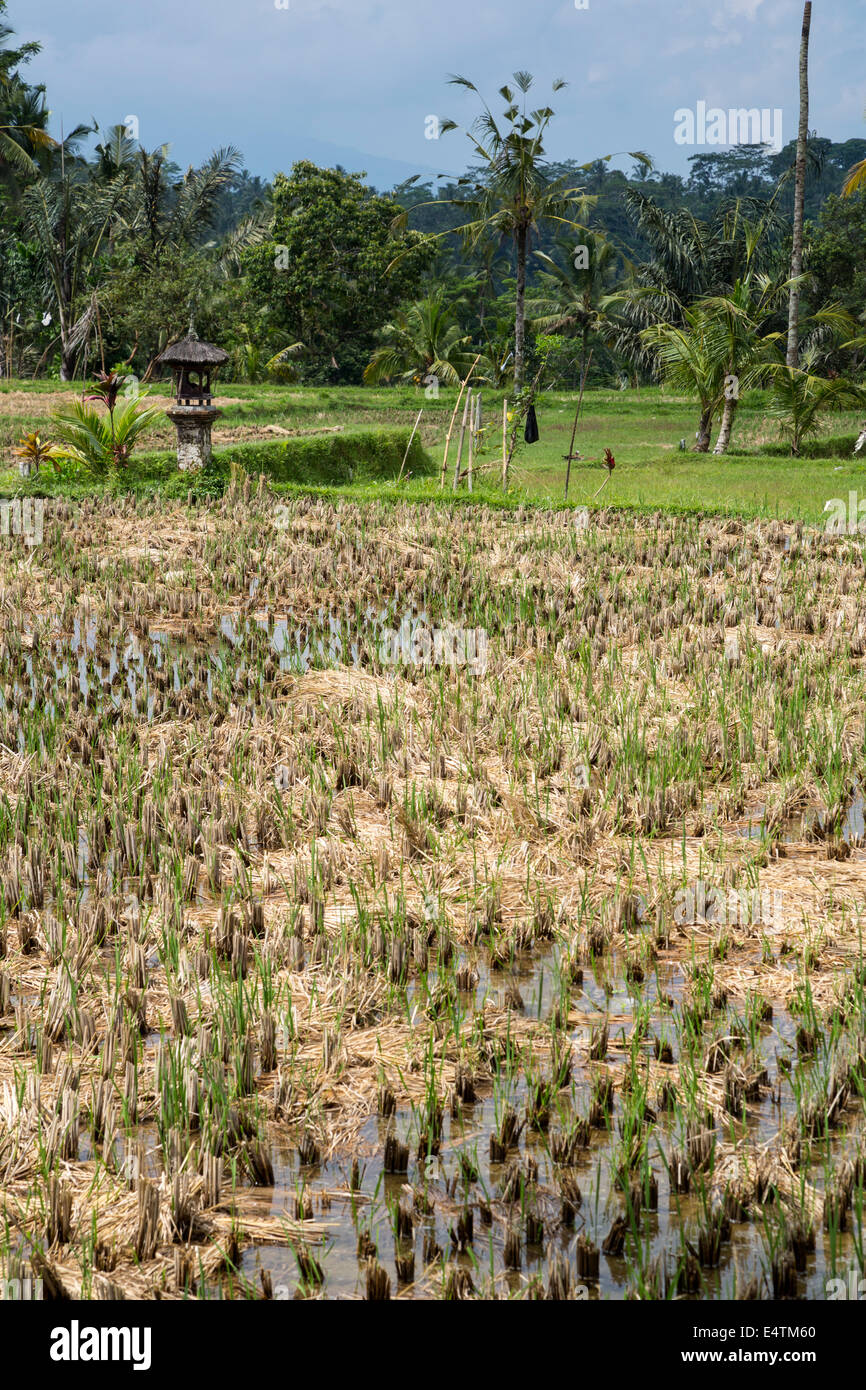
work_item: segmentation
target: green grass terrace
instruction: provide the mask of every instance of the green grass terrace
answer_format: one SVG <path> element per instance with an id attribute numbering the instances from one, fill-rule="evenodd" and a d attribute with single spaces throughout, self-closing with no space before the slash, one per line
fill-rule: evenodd
<path id="1" fill-rule="evenodd" d="M 174 430 L 168 419 L 157 424 L 121 482 L 122 490 L 184 496 L 191 486 L 217 493 L 225 486 L 234 463 L 254 476 L 267 473 L 276 491 L 486 502 L 503 505 L 563 506 L 566 465 L 577 402 L 573 392 L 546 391 L 537 405 L 540 439 L 535 445 L 519 443 L 506 492 L 501 483 L 503 392 L 482 392 L 485 444 L 476 459 L 472 494 L 463 482 L 455 495 L 452 479 L 460 421 L 454 428 L 444 489 L 439 485 L 443 450 L 457 390 L 442 389 L 436 400 L 415 388 L 313 387 L 219 383 L 215 402 L 222 410 L 214 430 L 215 466 L 205 481 L 178 474 L 173 459 Z M 863 421 L 851 411 L 828 417 L 797 459 L 767 414 L 763 393 L 750 392 L 740 404 L 730 452 L 722 457 L 692 453 L 698 411 L 695 402 L 652 388 L 590 391 L 585 397 L 573 447 L 582 457 L 572 463 L 568 505 L 763 517 L 819 523 L 829 500 L 866 492 L 866 456 L 854 456 L 853 449 Z M 5 497 L 23 493 L 76 496 L 98 491 L 100 487 L 65 470 L 59 476 L 49 469 L 25 483 L 10 452 L 22 434 L 35 429 L 51 438 L 51 414 L 81 392 L 55 383 L 10 380 L 0 383 L 0 489 Z M 399 475 L 405 447 L 420 410 L 421 417 L 411 455 Z M 617 463 L 609 479 L 601 461 L 605 448 L 611 448 Z M 170 401 L 167 383 L 152 388 L 151 397 Z"/>

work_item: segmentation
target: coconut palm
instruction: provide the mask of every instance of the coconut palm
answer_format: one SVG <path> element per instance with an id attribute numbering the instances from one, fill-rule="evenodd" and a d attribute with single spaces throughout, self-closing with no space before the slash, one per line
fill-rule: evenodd
<path id="1" fill-rule="evenodd" d="M 601 309 L 615 311 L 611 316 L 612 331 L 611 347 L 638 367 L 651 368 L 653 359 L 649 341 L 641 334 L 654 324 L 685 325 L 685 307 L 709 295 L 725 293 L 746 271 L 768 267 L 772 243 L 769 233 L 780 226 L 775 197 L 768 202 L 737 199 L 718 210 L 709 221 L 702 221 L 683 208 L 673 211 L 661 208 L 652 197 L 632 188 L 625 193 L 627 210 L 650 249 L 650 258 L 633 270 L 629 282 L 601 301 Z M 756 216 L 746 216 L 746 208 Z"/>
<path id="2" fill-rule="evenodd" d="M 721 331 L 718 341 L 721 349 L 717 364 L 722 375 L 723 391 L 722 415 L 714 453 L 719 456 L 727 452 L 741 392 L 761 382 L 774 345 L 780 336 L 778 332 L 763 333 L 762 329 L 779 310 L 784 296 L 789 289 L 789 283 L 778 284 L 765 274 L 749 274 L 735 283 L 729 294 L 708 297 L 701 301 L 701 307 Z"/>
<path id="3" fill-rule="evenodd" d="M 125 171 L 130 177 L 135 168 L 139 147 L 137 141 L 128 134 L 127 127 L 122 124 L 116 124 L 104 131 L 98 130 L 100 138 L 95 147 L 95 177 L 103 181 L 108 181 Z"/>
<path id="4" fill-rule="evenodd" d="M 487 103 L 482 100 L 483 110 L 468 133 L 475 152 L 481 162 L 481 177 L 473 181 L 467 178 L 458 182 L 468 186 L 456 203 L 470 211 L 470 219 L 460 230 L 470 247 L 489 237 L 507 238 L 513 241 L 516 264 L 514 367 L 515 391 L 522 387 L 525 357 L 525 301 L 527 266 L 532 236 L 545 224 L 585 231 L 577 216 L 584 217 L 593 200 L 561 178 L 552 177 L 542 144 L 555 111 L 547 105 L 527 113 L 525 100 L 520 104 L 513 89 L 506 84 L 498 92 L 506 104 L 501 125 L 497 123 Z M 520 70 L 512 75 L 517 90 L 526 98 L 534 81 L 531 74 Z M 450 80 L 480 96 L 477 87 L 465 77 L 456 76 Z M 651 162 L 642 152 L 633 152 L 632 157 L 645 164 Z M 562 90 L 567 84 L 560 79 L 553 82 L 553 93 Z M 458 128 L 454 121 L 445 121 L 443 130 Z"/>
<path id="5" fill-rule="evenodd" d="M 581 381 L 585 375 L 589 334 L 603 327 L 608 318 L 600 304 L 607 294 L 618 254 L 612 244 L 599 232 L 591 231 L 583 234 L 582 245 L 586 252 L 587 265 L 583 266 L 574 244 L 565 238 L 558 238 L 557 243 L 565 261 L 564 267 L 544 252 L 536 252 L 536 257 L 547 269 L 539 274 L 539 290 L 530 299 L 527 307 L 534 328 L 545 333 L 579 335 L 581 340 Z"/>
<path id="6" fill-rule="evenodd" d="M 692 385 L 702 404 L 700 446 L 717 410 L 721 407 L 721 421 L 714 454 L 727 453 L 741 393 L 778 376 L 777 344 L 788 336 L 772 324 L 782 322 L 790 284 L 763 273 L 749 272 L 735 283 L 728 295 L 706 296 L 688 311 L 690 359 L 701 365 L 701 373 L 695 371 Z M 669 380 L 686 384 L 686 349 L 668 324 L 649 331 L 647 339 L 651 347 L 657 339 L 660 368 Z M 839 334 L 849 331 L 853 322 L 840 306 L 833 304 L 816 311 L 809 320 L 814 332 L 824 329 Z"/>
<path id="7" fill-rule="evenodd" d="M 843 195 L 847 197 L 851 196 L 862 188 L 866 187 L 866 159 L 854 164 L 848 173 L 843 189 Z"/>
<path id="8" fill-rule="evenodd" d="M 643 336 L 645 330 L 656 324 L 678 326 L 685 325 L 684 306 L 728 283 L 722 221 L 706 224 L 684 209 L 671 211 L 661 208 L 652 197 L 630 188 L 625 195 L 626 209 L 650 249 L 650 255 L 644 263 L 634 268 L 628 282 L 602 302 L 605 310 L 615 310 L 613 348 L 637 367 L 650 368 L 653 360 L 649 340 Z"/>
<path id="9" fill-rule="evenodd" d="M 306 345 L 301 341 L 297 341 L 282 348 L 265 362 L 264 368 L 266 375 L 285 383 L 298 381 L 299 377 L 299 370 L 293 359 L 303 356 L 307 352 Z"/>
<path id="10" fill-rule="evenodd" d="M 445 385 L 459 384 L 471 366 L 474 357 L 469 336 L 464 334 L 455 319 L 453 309 L 445 303 L 444 292 L 440 290 L 425 299 L 415 302 L 400 312 L 381 331 L 382 344 L 377 348 L 363 374 L 364 382 L 369 385 L 392 379 L 420 384 L 432 378 Z"/>
<path id="11" fill-rule="evenodd" d="M 654 356 L 663 380 L 675 391 L 696 396 L 699 402 L 700 415 L 694 451 L 706 453 L 709 449 L 713 419 L 724 395 L 724 370 L 725 344 L 723 331 L 716 316 L 698 305 L 683 311 L 684 323 L 656 323 L 641 331 L 641 341 L 646 350 Z"/>
<path id="12" fill-rule="evenodd" d="M 5 81 L 0 77 L 0 85 L 3 89 L 0 104 L 0 114 L 6 118 L 0 126 L 0 172 L 7 183 L 10 174 L 25 177 L 35 175 L 38 171 L 36 163 L 28 150 L 28 146 L 35 151 L 53 149 L 56 142 L 39 123 L 40 119 L 47 116 L 41 97 L 17 79 Z"/>
<path id="13" fill-rule="evenodd" d="M 122 215 L 128 203 L 129 187 L 125 173 L 100 183 L 76 171 L 59 179 L 46 176 L 38 178 L 23 193 L 21 209 L 22 222 L 25 232 L 33 241 L 41 260 L 48 303 L 56 310 L 60 337 L 61 380 L 71 380 L 78 354 L 91 328 L 96 308 L 93 296 L 94 270 L 111 229 Z"/>
<path id="14" fill-rule="evenodd" d="M 778 375 L 774 358 L 777 342 L 787 340 L 787 332 L 765 331 L 779 315 L 790 292 L 790 280 L 779 282 L 764 274 L 749 274 L 737 282 L 729 296 L 720 296 L 703 301 L 711 313 L 716 313 L 725 331 L 725 363 L 726 381 L 734 381 L 737 389 L 726 391 L 722 420 L 714 453 L 721 454 L 727 450 L 740 391 L 765 384 L 768 379 Z M 812 344 L 822 331 L 841 336 L 850 332 L 854 325 L 850 316 L 839 304 L 829 304 L 814 312 L 804 324 L 810 327 Z M 840 401 L 844 394 L 840 388 L 836 395 Z M 832 391 L 824 399 L 828 403 L 833 397 Z"/>
<path id="15" fill-rule="evenodd" d="M 527 267 L 532 238 L 544 225 L 585 230 L 577 215 L 583 217 L 594 201 L 562 178 L 554 177 L 544 151 L 544 138 L 555 112 L 547 105 L 527 112 L 527 105 L 507 83 L 498 92 L 506 104 L 499 124 L 482 98 L 483 109 L 467 133 L 480 164 L 477 171 L 458 180 L 458 194 L 449 201 L 470 215 L 462 226 L 436 234 L 441 237 L 459 234 L 471 250 L 487 239 L 512 242 L 516 265 L 516 285 L 514 319 L 514 382 L 516 392 L 522 387 L 525 360 L 526 294 Z M 533 76 L 524 70 L 513 73 L 514 86 L 525 99 L 533 84 Z M 466 77 L 454 76 L 450 81 L 480 96 L 477 87 Z M 460 128 L 450 119 L 441 123 L 442 133 Z M 553 84 L 553 92 L 561 91 L 567 84 L 558 78 Z M 631 156 L 648 165 L 649 157 L 639 151 Z M 396 220 L 396 225 L 406 225 L 408 212 Z"/>
<path id="16" fill-rule="evenodd" d="M 163 145 L 152 151 L 139 148 L 137 162 L 130 179 L 131 192 L 126 229 L 136 239 L 141 255 L 154 262 L 165 249 L 203 240 L 217 213 L 220 193 L 240 171 L 241 153 L 232 146 L 219 149 L 199 168 L 189 168 L 183 175 L 169 159 L 169 146 Z"/>
<path id="17" fill-rule="evenodd" d="M 866 403 L 866 389 L 842 378 L 824 379 L 805 370 L 792 368 L 784 361 L 769 366 L 772 383 L 772 391 L 767 412 L 771 417 L 779 421 L 783 435 L 790 440 L 792 455 L 798 456 L 803 440 L 816 432 L 823 416 L 832 411 L 863 407 Z"/>
<path id="18" fill-rule="evenodd" d="M 800 341 L 799 335 L 800 304 L 804 248 L 805 194 L 809 129 L 809 96 L 808 65 L 812 7 L 811 0 L 805 0 L 799 64 L 800 109 L 795 168 L 794 210 L 789 285 L 789 305 L 786 361 L 790 368 L 797 368 L 799 364 Z"/>
<path id="19" fill-rule="evenodd" d="M 0 178 L 7 186 L 15 184 L 17 179 L 32 177 L 38 172 L 33 156 L 36 152 L 54 148 L 56 143 L 46 130 L 48 117 L 43 88 L 30 86 L 21 77 L 15 69 L 40 52 L 40 45 L 34 41 L 14 48 L 4 46 L 14 32 L 8 25 L 0 23 Z M 5 12 L 6 4 L 0 2 L 0 15 Z"/>
<path id="20" fill-rule="evenodd" d="M 684 324 L 656 324 L 642 332 L 642 343 L 655 354 L 663 378 L 670 384 L 698 395 L 701 413 L 696 450 L 707 452 L 712 423 L 719 408 L 723 414 L 714 453 L 723 455 L 728 449 L 741 392 L 762 382 L 780 333 L 769 329 L 788 291 L 788 282 L 779 283 L 766 274 L 750 272 L 736 281 L 729 293 L 705 297 L 683 312 Z"/>

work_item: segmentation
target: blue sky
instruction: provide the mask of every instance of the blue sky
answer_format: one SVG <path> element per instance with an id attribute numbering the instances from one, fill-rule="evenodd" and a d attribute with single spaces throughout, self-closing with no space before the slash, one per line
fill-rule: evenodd
<path id="1" fill-rule="evenodd" d="M 471 95 L 446 85 L 449 73 L 469 75 L 497 110 L 497 90 L 517 67 L 534 73 L 539 104 L 547 100 L 555 76 L 570 84 L 550 102 L 558 113 L 547 148 L 552 157 L 586 160 L 620 150 L 646 149 L 661 168 L 685 172 L 691 149 L 674 143 L 675 112 L 703 101 L 710 107 L 782 108 L 784 140 L 797 135 L 797 60 L 802 0 L 497 0 L 290 0 L 220 0 L 148 0 L 144 5 L 110 0 L 9 0 L 8 21 L 22 38 L 40 39 L 44 51 L 30 66 L 30 79 L 45 82 L 56 129 L 93 118 L 105 126 L 135 115 L 142 143 L 151 148 L 168 140 L 179 163 L 199 162 L 216 146 L 235 143 L 253 171 L 267 176 L 301 158 L 365 170 L 382 187 L 413 172 L 458 173 L 467 163 L 468 141 L 457 131 L 434 141 L 425 137 L 431 114 L 467 122 L 475 112 Z M 866 136 L 866 18 L 864 0 L 814 0 L 812 33 L 812 129 L 835 140 Z"/>

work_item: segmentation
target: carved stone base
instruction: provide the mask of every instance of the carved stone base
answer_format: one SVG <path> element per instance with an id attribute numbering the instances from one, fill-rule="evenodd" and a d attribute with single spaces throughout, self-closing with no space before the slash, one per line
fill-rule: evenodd
<path id="1" fill-rule="evenodd" d="M 183 471 L 200 469 L 210 462 L 212 455 L 211 431 L 213 423 L 220 413 L 216 408 L 202 406 L 186 406 L 174 405 L 165 412 L 176 426 L 178 468 Z"/>

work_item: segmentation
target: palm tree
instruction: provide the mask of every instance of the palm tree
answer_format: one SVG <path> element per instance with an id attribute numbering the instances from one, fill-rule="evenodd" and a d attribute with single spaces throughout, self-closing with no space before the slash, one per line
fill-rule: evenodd
<path id="1" fill-rule="evenodd" d="M 29 86 L 17 72 L 17 67 L 39 53 L 41 45 L 32 41 L 12 49 L 4 46 L 14 32 L 8 25 L 0 23 L 0 179 L 8 186 L 14 186 L 18 178 L 28 178 L 36 175 L 37 167 L 32 156 L 35 152 L 52 149 L 56 144 L 47 131 L 48 112 L 45 106 L 44 88 Z M 5 0 L 0 0 L 0 16 L 7 10 Z"/>
<path id="2" fill-rule="evenodd" d="M 96 264 L 110 230 L 121 216 L 129 199 L 129 183 L 124 172 L 102 184 L 76 170 L 58 180 L 43 175 L 26 189 L 22 198 L 22 223 L 26 234 L 31 237 L 41 257 L 47 295 L 57 312 L 60 340 L 61 380 L 71 381 L 78 354 L 92 326 L 96 305 L 93 295 Z"/>
<path id="3" fill-rule="evenodd" d="M 551 179 L 546 167 L 543 139 L 554 112 L 550 107 L 541 107 L 527 115 L 526 102 L 519 104 L 514 91 L 506 84 L 498 92 L 506 104 L 503 126 L 498 125 L 487 103 L 482 101 L 484 109 L 467 134 L 482 165 L 481 177 L 473 183 L 468 177 L 457 181 L 466 190 L 455 202 L 471 214 L 461 231 L 470 248 L 487 238 L 512 240 L 516 259 L 516 285 L 514 345 L 514 390 L 522 386 L 525 355 L 525 299 L 527 264 L 532 232 L 546 221 L 577 227 L 573 213 L 581 206 L 579 189 L 566 188 L 563 180 Z M 530 73 L 519 71 L 512 75 L 517 88 L 526 97 L 534 81 Z M 456 76 L 450 81 L 478 94 L 476 86 L 465 77 Z M 557 78 L 552 88 L 555 93 L 567 84 Z M 458 128 L 454 121 L 445 121 L 443 131 Z"/>
<path id="4" fill-rule="evenodd" d="M 779 310 L 783 292 L 789 289 L 788 283 L 780 287 L 769 276 L 749 274 L 735 283 L 729 294 L 709 297 L 701 302 L 701 306 L 711 317 L 721 331 L 719 339 L 721 354 L 717 360 L 723 381 L 723 401 L 722 416 L 714 454 L 721 455 L 727 452 L 741 391 L 759 383 L 765 370 L 769 353 L 779 336 L 778 332 L 762 335 L 761 330 L 771 316 Z"/>
<path id="5" fill-rule="evenodd" d="M 741 391 L 758 384 L 764 379 L 780 332 L 768 330 L 772 319 L 779 314 L 789 282 L 779 283 L 766 274 L 750 271 L 736 281 L 728 294 L 705 296 L 683 312 L 685 324 L 655 324 L 641 334 L 644 345 L 655 354 L 663 378 L 676 387 L 689 390 L 699 398 L 701 413 L 696 450 L 706 452 L 709 446 L 711 425 L 719 408 L 723 411 L 714 454 L 727 453 Z"/>
<path id="6" fill-rule="evenodd" d="M 747 200 L 758 216 L 755 222 L 745 216 L 740 198 L 720 208 L 709 221 L 702 221 L 685 209 L 667 211 L 640 190 L 630 189 L 625 194 L 626 208 L 651 252 L 649 259 L 632 270 L 631 281 L 601 302 L 602 309 L 616 307 L 611 346 L 638 367 L 651 368 L 653 356 L 643 331 L 655 324 L 685 325 L 684 307 L 708 295 L 723 294 L 750 267 L 762 269 L 771 244 L 767 234 L 779 224 L 774 198 L 768 203 Z"/>
<path id="7" fill-rule="evenodd" d="M 862 188 L 866 186 L 866 159 L 853 165 L 848 174 L 843 189 L 843 196 L 849 197 Z"/>
<path id="8" fill-rule="evenodd" d="M 376 349 L 362 376 L 366 384 L 374 384 L 397 377 L 401 381 L 422 384 L 430 377 L 445 385 L 458 385 L 472 364 L 471 340 L 455 321 L 453 309 L 444 303 L 444 293 L 441 289 L 429 297 L 408 306 L 381 330 L 382 345 Z"/>
<path id="9" fill-rule="evenodd" d="M 95 146 L 96 166 L 94 176 L 102 181 L 109 181 L 124 171 L 131 176 L 134 169 L 139 148 L 138 144 L 127 132 L 126 126 L 122 124 L 112 125 L 107 131 L 99 130 L 100 139 Z"/>
<path id="10" fill-rule="evenodd" d="M 56 309 L 60 336 L 61 380 L 71 381 L 79 355 L 96 322 L 108 282 L 102 263 L 118 235 L 130 238 L 135 248 L 137 267 L 158 275 L 162 258 L 174 248 L 202 245 L 215 215 L 219 193 L 237 171 L 240 155 L 232 148 L 216 151 L 203 166 L 183 173 L 169 162 L 167 145 L 152 152 L 131 145 L 123 127 L 115 127 L 101 138 L 94 166 L 66 155 L 83 130 L 76 130 L 62 145 L 59 171 L 56 157 L 49 172 L 36 179 L 23 193 L 21 211 L 23 228 L 41 255 L 49 306 Z M 236 237 L 230 249 L 236 255 L 240 246 Z"/>
<path id="11" fill-rule="evenodd" d="M 200 168 L 189 168 L 183 175 L 169 159 L 169 147 L 164 145 L 153 151 L 139 150 L 137 169 L 132 180 L 132 202 L 127 230 L 138 240 L 141 254 L 155 260 L 167 247 L 193 243 L 202 239 L 217 213 L 219 194 L 239 172 L 242 156 L 233 146 L 216 150 Z"/>
<path id="12" fill-rule="evenodd" d="M 10 176 L 33 177 L 39 170 L 30 151 L 49 150 L 54 148 L 56 143 L 44 127 L 48 115 L 41 92 L 26 85 L 17 77 L 9 78 L 0 71 L 0 169 L 4 182 L 10 182 Z"/>
<path id="13" fill-rule="evenodd" d="M 724 337 L 717 318 L 699 305 L 683 310 L 684 323 L 657 323 L 641 331 L 641 340 L 646 349 L 653 353 L 663 379 L 673 390 L 696 396 L 699 402 L 700 416 L 694 451 L 704 453 L 710 449 L 712 421 L 724 395 L 724 375 L 723 366 L 725 351 Z"/>
<path id="14" fill-rule="evenodd" d="M 533 235 L 545 224 L 584 230 L 576 215 L 583 216 L 593 200 L 562 178 L 554 177 L 542 144 L 555 111 L 547 105 L 528 112 L 526 101 L 520 102 L 514 90 L 506 84 L 498 92 L 505 104 L 501 123 L 497 123 L 487 103 L 467 133 L 480 163 L 479 170 L 458 180 L 458 195 L 449 201 L 468 212 L 470 218 L 456 230 L 472 250 L 485 239 L 508 240 L 513 244 L 516 264 L 516 286 L 514 320 L 514 383 L 516 392 L 522 388 L 525 362 L 526 284 L 528 259 Z M 532 87 L 533 76 L 520 70 L 512 75 L 517 90 L 525 98 Z M 464 76 L 451 77 L 451 85 L 459 85 L 480 96 L 477 87 Z M 445 120 L 440 127 L 443 133 L 460 127 L 452 120 Z M 553 84 L 553 92 L 561 91 L 567 84 L 559 78 Z M 649 164 L 648 156 L 636 151 L 632 157 Z M 408 213 L 396 221 L 405 225 Z M 436 236 L 454 235 L 450 229 Z"/>
<path id="15" fill-rule="evenodd" d="M 638 190 L 628 189 L 625 195 L 626 209 L 650 249 L 650 258 L 631 270 L 630 280 L 601 302 L 604 309 L 614 310 L 612 348 L 638 368 L 649 369 L 653 362 L 650 341 L 643 333 L 654 325 L 685 326 L 684 307 L 702 296 L 724 286 L 727 266 L 723 250 L 724 239 L 721 221 L 706 225 L 685 209 L 670 211 L 661 208 L 652 197 Z"/>
<path id="16" fill-rule="evenodd" d="M 816 431 L 823 415 L 834 410 L 862 407 L 866 402 L 866 389 L 841 378 L 826 379 L 813 375 L 808 371 L 790 367 L 787 363 L 780 362 L 769 366 L 772 382 L 772 391 L 768 414 L 779 421 L 784 435 L 790 439 L 792 456 L 799 455 L 802 441 Z"/>
<path id="17" fill-rule="evenodd" d="M 587 361 L 588 338 L 591 332 L 599 330 L 608 320 L 601 304 L 607 293 L 617 257 L 617 251 L 602 233 L 590 231 L 584 234 L 587 265 L 578 264 L 575 247 L 564 238 L 558 238 L 557 242 L 565 260 L 565 268 L 544 252 L 536 252 L 536 257 L 548 270 L 539 274 L 539 292 L 530 299 L 529 311 L 533 325 L 542 332 L 572 334 L 579 333 L 581 340 L 581 356 L 580 379 L 584 379 Z"/>
<path id="18" fill-rule="evenodd" d="M 729 294 L 704 299 L 701 304 L 721 329 L 721 356 L 719 360 L 725 386 L 722 418 L 714 453 L 720 455 L 727 452 L 741 391 L 763 384 L 776 373 L 776 344 L 787 339 L 787 332 L 771 329 L 771 323 L 780 320 L 791 286 L 789 280 L 779 281 L 766 274 L 750 272 L 736 282 Z M 843 310 L 836 304 L 823 307 L 811 316 L 810 322 L 817 327 L 825 327 L 838 331 L 849 330 L 853 321 Z"/>
<path id="19" fill-rule="evenodd" d="M 802 269 L 806 170 L 807 163 L 809 101 L 808 62 L 812 7 L 811 0 L 805 0 L 799 64 L 800 108 L 795 173 L 794 215 L 789 285 L 789 306 L 787 348 L 787 363 L 790 368 L 797 368 L 799 360 L 799 319 Z"/>

